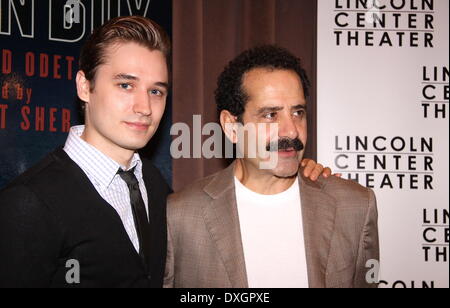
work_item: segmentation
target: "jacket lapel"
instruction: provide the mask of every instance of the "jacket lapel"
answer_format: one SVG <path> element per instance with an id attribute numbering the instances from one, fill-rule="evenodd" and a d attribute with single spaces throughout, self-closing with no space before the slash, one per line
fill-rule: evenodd
<path id="1" fill-rule="evenodd" d="M 310 288 L 322 288 L 326 287 L 326 280 L 328 261 L 335 221 L 336 214 L 332 198 L 322 192 L 322 185 L 320 181 L 314 182 L 305 178 L 300 173 L 299 177 L 302 208 L 302 214 L 306 254 L 309 284 Z"/>
<path id="2" fill-rule="evenodd" d="M 233 288 L 248 288 L 248 283 L 241 235 L 235 191 L 234 178 L 234 172 L 235 164 L 233 163 L 230 167 L 217 174 L 208 185 L 204 188 L 205 192 L 213 198 L 212 204 L 204 205 L 204 214 L 206 225 L 212 237 L 215 242 L 223 261 L 231 283 Z"/>
<path id="3" fill-rule="evenodd" d="M 209 204 L 204 206 L 204 216 L 207 227 L 218 249 L 223 261 L 233 288 L 248 288 L 248 284 L 244 254 L 235 192 L 234 177 L 235 162 L 230 167 L 217 174 L 204 189 L 206 193 L 212 197 L 213 201 Z M 327 268 L 329 260 L 329 256 L 336 215 L 333 198 L 323 193 L 321 181 L 315 182 L 305 178 L 299 173 L 299 180 L 302 209 L 302 215 L 309 285 L 312 288 L 321 288 L 326 287 Z"/>

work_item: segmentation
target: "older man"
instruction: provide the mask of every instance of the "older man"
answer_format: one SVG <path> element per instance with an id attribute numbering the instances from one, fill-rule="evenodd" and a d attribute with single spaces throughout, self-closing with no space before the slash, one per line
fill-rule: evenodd
<path id="1" fill-rule="evenodd" d="M 229 140 L 236 144 L 242 155 L 229 168 L 199 181 L 170 197 L 168 204 L 168 258 L 165 281 L 165 287 L 197 288 L 224 287 L 242 288 L 293 287 L 377 287 L 372 281 L 366 279 L 366 261 L 379 259 L 376 200 L 372 191 L 353 182 L 343 180 L 336 177 L 321 178 L 316 183 L 304 177 L 299 167 L 307 140 L 307 101 L 309 89 L 309 82 L 299 60 L 287 51 L 275 46 L 263 46 L 246 51 L 231 62 L 219 78 L 216 99 L 223 129 Z M 257 144 L 262 140 L 265 146 L 257 148 L 257 155 L 252 155 L 249 144 Z M 254 125 L 259 128 L 241 133 L 242 128 Z M 270 130 L 274 124 L 277 128 L 275 136 Z"/>

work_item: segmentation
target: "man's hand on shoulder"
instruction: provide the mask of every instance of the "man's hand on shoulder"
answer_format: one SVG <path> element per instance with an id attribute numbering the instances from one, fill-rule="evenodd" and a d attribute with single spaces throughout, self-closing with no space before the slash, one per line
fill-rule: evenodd
<path id="1" fill-rule="evenodd" d="M 313 181 L 317 181 L 318 179 L 321 175 L 325 178 L 327 178 L 331 176 L 341 177 L 343 175 L 341 174 L 332 174 L 332 170 L 328 167 L 324 167 L 323 165 L 318 163 L 311 159 L 303 159 L 300 165 L 303 169 L 303 175 Z"/>

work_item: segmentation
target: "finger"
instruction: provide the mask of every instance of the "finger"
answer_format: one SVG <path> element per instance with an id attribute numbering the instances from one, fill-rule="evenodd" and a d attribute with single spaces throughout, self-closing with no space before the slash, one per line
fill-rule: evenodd
<path id="1" fill-rule="evenodd" d="M 302 167 L 304 168 L 303 172 L 304 176 L 308 178 L 310 175 L 313 169 L 314 169 L 315 163 L 313 160 L 308 159 L 304 159 L 302 162 L 303 166 Z"/>
<path id="2" fill-rule="evenodd" d="M 335 176 L 339 178 L 342 178 L 342 173 L 336 173 L 332 175 Z"/>
<path id="3" fill-rule="evenodd" d="M 311 180 L 316 181 L 320 176 L 323 173 L 324 169 L 323 165 L 320 164 L 316 164 L 314 168 L 311 173 L 310 178 Z"/>
<path id="4" fill-rule="evenodd" d="M 306 158 L 302 160 L 301 163 L 301 167 L 304 167 L 309 163 L 310 159 L 306 159 Z"/>
<path id="5" fill-rule="evenodd" d="M 327 168 L 324 168 L 323 172 L 323 176 L 326 178 L 327 178 L 332 175 L 332 171 L 329 167 L 325 167 Z"/>

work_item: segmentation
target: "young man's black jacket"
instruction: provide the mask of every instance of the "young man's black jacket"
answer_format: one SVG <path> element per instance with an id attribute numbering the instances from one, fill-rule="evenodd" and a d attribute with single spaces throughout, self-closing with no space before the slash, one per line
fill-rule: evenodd
<path id="1" fill-rule="evenodd" d="M 143 159 L 143 175 L 148 193 L 151 240 L 151 253 L 148 270 L 131 242 L 118 214 L 98 193 L 82 170 L 69 157 L 60 147 L 0 192 L 0 287 L 161 287 L 163 283 L 167 247 L 166 200 L 171 191 L 157 169 L 147 160 Z M 80 266 L 80 284 L 72 284 L 74 276 L 71 270 L 75 269 L 74 263 L 69 260 L 75 260 Z"/>

